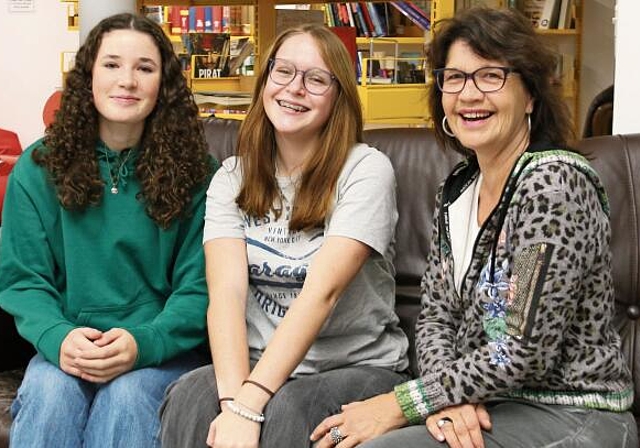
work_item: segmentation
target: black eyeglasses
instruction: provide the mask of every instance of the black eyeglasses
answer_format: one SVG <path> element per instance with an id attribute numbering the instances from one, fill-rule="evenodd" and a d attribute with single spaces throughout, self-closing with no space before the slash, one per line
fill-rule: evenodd
<path id="1" fill-rule="evenodd" d="M 510 73 L 516 73 L 515 69 L 507 67 L 482 67 L 469 74 L 458 69 L 448 68 L 442 68 L 433 70 L 433 74 L 436 80 L 436 84 L 441 92 L 446 93 L 453 94 L 461 92 L 464 88 L 468 79 L 472 79 L 478 90 L 484 93 L 490 93 L 502 89 L 505 84 L 507 77 Z"/>
<path id="2" fill-rule="evenodd" d="M 303 85 L 310 94 L 317 95 L 322 95 L 326 93 L 331 86 L 336 77 L 328 71 L 318 68 L 313 68 L 306 70 L 298 70 L 290 61 L 276 58 L 269 60 L 269 75 L 271 80 L 276 84 L 284 86 L 288 85 L 294 80 L 298 73 L 302 74 Z"/>

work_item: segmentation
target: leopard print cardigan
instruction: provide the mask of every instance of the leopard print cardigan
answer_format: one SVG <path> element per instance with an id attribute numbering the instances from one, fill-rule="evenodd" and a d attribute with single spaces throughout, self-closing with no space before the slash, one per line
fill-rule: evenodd
<path id="1" fill-rule="evenodd" d="M 410 423 L 419 423 L 438 410 L 460 403 L 479 403 L 494 398 L 519 398 L 541 403 L 571 405 L 618 411 L 629 409 L 634 399 L 631 375 L 620 348 L 620 339 L 612 324 L 614 298 L 611 271 L 609 212 L 606 195 L 598 177 L 585 158 L 573 152 L 529 148 L 514 166 L 498 205 L 483 225 L 477 238 L 473 257 L 459 293 L 454 289 L 453 262 L 447 224 L 447 208 L 479 174 L 477 160 L 469 159 L 458 166 L 439 190 L 433 238 L 427 269 L 422 282 L 422 308 L 417 325 L 417 348 L 421 377 L 395 387 L 395 396 Z"/>

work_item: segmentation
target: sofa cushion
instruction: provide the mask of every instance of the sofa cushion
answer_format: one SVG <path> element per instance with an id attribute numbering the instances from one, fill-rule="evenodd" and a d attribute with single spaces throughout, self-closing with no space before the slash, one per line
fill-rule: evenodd
<path id="1" fill-rule="evenodd" d="M 640 344 L 640 321 L 640 245 L 640 211 L 638 207 L 640 197 L 640 134 L 629 134 L 583 139 L 579 145 L 579 150 L 590 159 L 592 165 L 599 174 L 609 197 L 611 212 L 611 226 L 612 236 L 611 243 L 613 275 L 616 303 L 615 324 L 622 338 L 623 351 L 627 357 L 633 375 L 635 392 L 634 415 L 640 415 Z"/>
<path id="2" fill-rule="evenodd" d="M 0 447 L 8 447 L 9 433 L 11 423 L 10 412 L 10 407 L 22 379 L 24 371 L 21 369 L 18 370 L 8 371 L 0 373 Z"/>
<path id="3" fill-rule="evenodd" d="M 395 170 L 397 186 L 397 199 L 399 218 L 396 230 L 396 256 L 394 260 L 397 280 L 400 286 L 409 285 L 418 286 L 425 269 L 432 231 L 436 194 L 439 185 L 461 159 L 457 153 L 444 151 L 439 147 L 432 129 L 424 128 L 382 128 L 366 130 L 364 134 L 365 141 L 388 156 Z"/>

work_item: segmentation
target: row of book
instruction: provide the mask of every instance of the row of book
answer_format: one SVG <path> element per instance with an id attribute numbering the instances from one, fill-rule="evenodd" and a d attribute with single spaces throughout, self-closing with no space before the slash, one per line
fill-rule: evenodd
<path id="1" fill-rule="evenodd" d="M 506 6 L 510 8 L 517 9 L 530 19 L 534 28 L 542 30 L 555 29 L 575 29 L 576 25 L 577 9 L 576 0 L 469 0 L 462 0 L 462 8 L 465 9 L 480 5 L 496 8 Z"/>
<path id="2" fill-rule="evenodd" d="M 324 8 L 325 14 L 325 21 L 327 25 L 333 27 L 348 26 L 356 28 L 358 36 L 365 37 L 376 37 L 393 35 L 397 34 L 394 28 L 398 24 L 394 17 L 396 11 L 402 15 L 414 25 L 425 31 L 430 29 L 430 21 L 427 13 L 410 1 L 397 1 L 393 2 L 342 2 L 326 3 Z"/>
<path id="3" fill-rule="evenodd" d="M 240 75 L 252 75 L 253 66 L 254 62 L 254 47 L 249 37 L 238 37 L 231 39 L 230 33 L 185 33 L 180 36 L 185 51 L 178 53 L 178 57 L 181 62 L 183 70 L 191 72 L 191 77 L 204 79 L 219 78 Z"/>
<path id="4" fill-rule="evenodd" d="M 170 34 L 180 34 L 194 32 L 229 33 L 235 35 L 250 35 L 253 12 L 253 6 L 147 6 L 144 11 L 146 15 L 160 24 L 166 24 Z"/>
<path id="5" fill-rule="evenodd" d="M 575 29 L 576 7 L 575 0 L 520 0 L 515 2 L 515 7 L 524 13 L 531 20 L 534 27 L 541 30 L 554 29 Z"/>

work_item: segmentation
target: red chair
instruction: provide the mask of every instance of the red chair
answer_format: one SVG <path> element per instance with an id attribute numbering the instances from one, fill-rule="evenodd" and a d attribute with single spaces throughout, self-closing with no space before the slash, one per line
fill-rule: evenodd
<path id="1" fill-rule="evenodd" d="M 1 223 L 2 209 L 5 192 L 9 174 L 10 173 L 18 158 L 22 153 L 22 149 L 18 137 L 14 132 L 0 128 L 0 225 Z"/>

